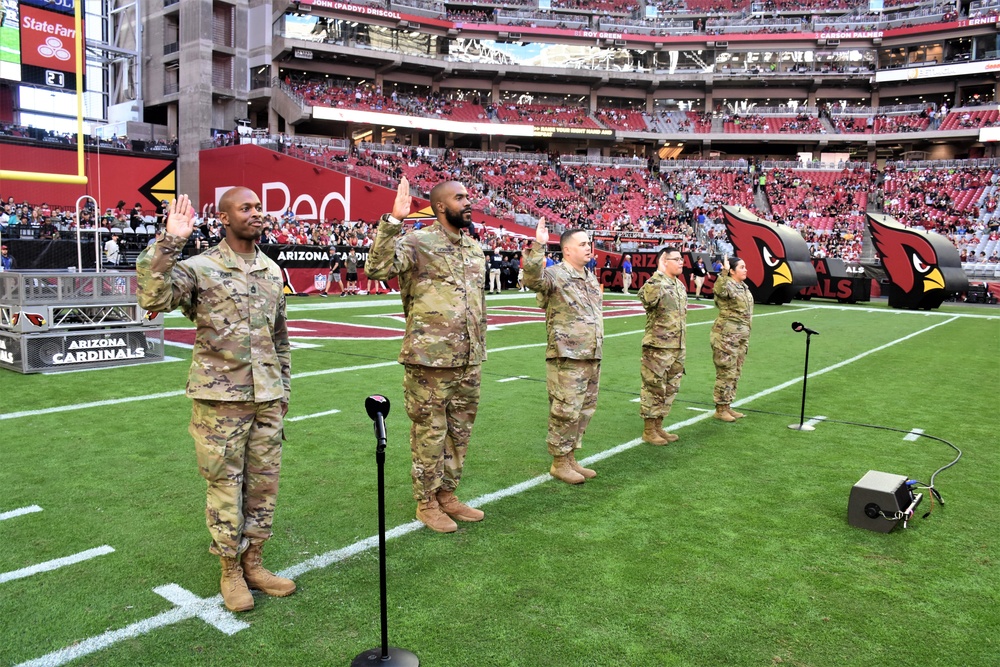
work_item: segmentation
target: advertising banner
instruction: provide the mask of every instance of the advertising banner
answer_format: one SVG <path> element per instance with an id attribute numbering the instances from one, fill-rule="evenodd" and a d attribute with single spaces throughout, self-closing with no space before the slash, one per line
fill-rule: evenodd
<path id="1" fill-rule="evenodd" d="M 76 53 L 76 44 L 77 36 L 73 15 L 54 12 L 23 4 L 20 9 L 21 76 L 24 82 L 75 91 L 77 62 Z"/>

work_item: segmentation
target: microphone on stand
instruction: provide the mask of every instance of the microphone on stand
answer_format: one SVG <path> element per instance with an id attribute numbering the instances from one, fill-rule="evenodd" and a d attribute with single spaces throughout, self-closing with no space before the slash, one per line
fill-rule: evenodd
<path id="1" fill-rule="evenodd" d="M 380 597 L 381 645 L 365 651 L 356 656 L 351 663 L 351 667 L 368 667 L 376 663 L 390 663 L 394 667 L 419 667 L 419 660 L 416 655 L 405 649 L 388 646 L 388 635 L 385 531 L 384 467 L 386 440 L 385 417 L 389 415 L 390 401 L 382 395 L 371 395 L 365 401 L 365 410 L 374 423 L 374 429 L 377 442 L 376 452 L 377 474 L 377 495 L 379 551 Z"/>
<path id="2" fill-rule="evenodd" d="M 805 423 L 804 414 L 805 414 L 806 392 L 808 376 L 809 350 L 810 352 L 811 335 L 818 335 L 819 332 L 806 327 L 800 322 L 793 322 L 791 325 L 792 330 L 796 332 L 805 332 L 807 335 L 806 342 L 802 397 L 801 405 L 800 420 L 798 424 L 789 425 L 790 429 L 802 431 L 812 431 L 816 429 L 813 426 Z"/>
<path id="3" fill-rule="evenodd" d="M 390 410 L 390 403 L 388 399 L 381 395 L 371 395 L 365 401 L 365 406 L 368 416 L 373 420 L 376 439 L 378 444 L 384 448 L 386 441 L 385 419 L 388 415 Z"/>
<path id="4" fill-rule="evenodd" d="M 806 327 L 800 322 L 793 322 L 791 325 L 792 330 L 798 332 L 804 332 L 810 335 L 819 335 L 819 332 Z"/>

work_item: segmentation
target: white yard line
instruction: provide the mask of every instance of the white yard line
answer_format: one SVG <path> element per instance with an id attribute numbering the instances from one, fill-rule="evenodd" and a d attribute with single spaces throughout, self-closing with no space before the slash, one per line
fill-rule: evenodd
<path id="1" fill-rule="evenodd" d="M 122 398 L 52 407 L 36 410 L 30 410 L 7 413 L 0 413 L 0 421 L 28 417 L 100 407 L 180 396 L 184 395 L 184 389 L 148 395 L 127 397 Z M 348 372 L 398 366 L 398 361 L 391 361 L 348 367 L 340 367 L 300 373 L 292 375 L 292 380 Z M 546 347 L 547 343 L 542 342 L 523 345 L 503 347 L 488 350 L 489 354 L 531 348 Z M 609 338 L 632 335 L 643 333 L 643 329 L 606 335 L 605 338 Z M 709 324 L 710 322 L 697 322 L 688 327 Z M 781 313 L 769 313 L 758 317 L 762 317 Z"/>
<path id="2" fill-rule="evenodd" d="M 1000 314 L 996 315 L 972 313 L 953 313 L 945 311 L 930 311 L 880 308 L 832 304 L 814 304 L 809 302 L 792 301 L 786 306 L 804 309 L 809 308 L 827 310 L 852 311 L 866 313 L 877 313 L 899 315 L 909 315 L 927 317 L 943 317 L 996 320 L 1000 318 Z"/>
<path id="3" fill-rule="evenodd" d="M 923 429 L 917 428 L 913 428 L 903 439 L 906 441 L 917 441 L 920 437 L 920 435 L 924 433 Z"/>
<path id="4" fill-rule="evenodd" d="M 15 667 L 57 667 L 125 640 L 134 638 L 158 628 L 196 617 L 205 620 L 204 602 L 212 601 L 221 605 L 221 595 L 203 600 L 186 599 L 185 604 L 121 629 L 109 631 L 33 660 L 22 663 Z M 374 535 L 353 544 L 324 553 L 282 570 L 279 574 L 293 579 L 305 573 L 325 567 L 378 546 L 378 536 Z M 950 318 L 812 373 L 808 377 L 812 378 L 840 368 L 951 322 L 958 318 Z M 552 479 L 547 473 L 506 488 L 473 499 L 466 504 L 477 507 L 521 493 Z M 580 463 L 589 464 L 604 460 L 642 444 L 640 437 L 583 459 Z M 757 393 L 732 404 L 738 406 L 765 397 L 802 381 L 801 376 Z M 386 540 L 402 536 L 419 529 L 424 525 L 416 520 L 393 528 L 386 533 Z M 712 413 L 707 412 L 664 427 L 673 431 L 709 418 Z M 219 627 L 214 621 L 210 621 L 215 627 Z"/>
<path id="5" fill-rule="evenodd" d="M 338 414 L 342 411 L 336 409 L 326 411 L 292 417 L 286 417 L 284 421 L 291 422 L 295 422 L 315 418 L 336 414 Z"/>
<path id="6" fill-rule="evenodd" d="M 104 367 L 48 371 L 44 371 L 40 374 L 47 376 L 65 374 L 107 370 L 111 367 L 105 366 Z M 139 363 L 130 365 L 135 366 L 177 362 L 185 360 L 180 357 L 164 356 L 163 359 L 146 361 Z M 194 346 L 186 346 L 190 349 Z M 166 344 L 173 344 L 168 341 Z"/>
<path id="7" fill-rule="evenodd" d="M 105 545 L 69 556 L 44 562 L 28 567 L 0 574 L 0 584 L 10 581 L 25 578 L 41 572 L 49 571 L 111 553 L 115 551 L 112 547 Z"/>
<path id="8" fill-rule="evenodd" d="M 60 406 L 35 410 L 30 410 L 0 414 L 0 421 L 19 418 L 28 417 L 100 407 L 110 406 L 127 403 L 146 401 L 181 396 L 185 394 L 184 390 L 173 391 L 141 396 L 136 396 Z M 398 366 L 398 361 L 389 361 L 349 367 L 340 367 L 300 373 L 291 375 L 293 380 L 297 379 L 364 370 Z M 497 353 L 515 350 L 544 347 L 548 346 L 546 342 L 536 343 L 489 349 L 487 353 Z M 644 329 L 605 335 L 605 338 L 610 338 L 633 335 L 643 333 Z M 757 318 L 780 314 L 795 315 L 784 311 L 776 311 L 757 316 Z M 688 327 L 711 324 L 711 321 L 691 323 Z"/>
<path id="9" fill-rule="evenodd" d="M 530 376 L 520 375 L 522 376 L 517 376 L 500 379 L 495 381 L 498 383 L 505 383 L 524 379 L 528 379 Z"/>
<path id="10" fill-rule="evenodd" d="M 0 521 L 9 519 L 31 513 L 40 512 L 44 510 L 41 507 L 36 505 L 32 505 L 0 513 Z"/>
<path id="11" fill-rule="evenodd" d="M 803 426 L 815 428 L 816 425 L 824 421 L 828 417 L 824 416 L 817 416 L 804 421 Z"/>

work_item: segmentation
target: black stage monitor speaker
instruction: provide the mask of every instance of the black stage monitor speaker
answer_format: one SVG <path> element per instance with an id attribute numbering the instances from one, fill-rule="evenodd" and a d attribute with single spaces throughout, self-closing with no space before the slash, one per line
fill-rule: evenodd
<path id="1" fill-rule="evenodd" d="M 878 532 L 888 533 L 903 519 L 904 525 L 911 516 L 922 498 L 922 494 L 913 494 L 905 476 L 869 470 L 853 487 L 850 495 L 848 511 L 848 520 L 850 525 Z"/>

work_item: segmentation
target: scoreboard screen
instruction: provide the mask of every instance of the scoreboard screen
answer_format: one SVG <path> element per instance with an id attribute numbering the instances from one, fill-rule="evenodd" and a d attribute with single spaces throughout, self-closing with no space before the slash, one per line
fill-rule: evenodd
<path id="1" fill-rule="evenodd" d="M 76 42 L 78 37 L 74 24 L 74 0 L 2 0 L 3 16 L 0 25 L 0 79 L 73 91 L 76 87 Z"/>

